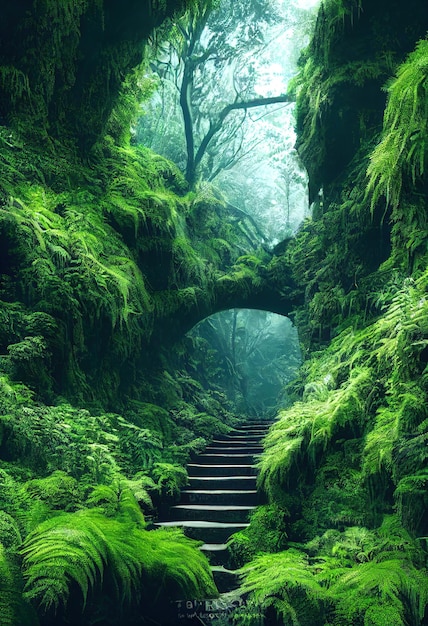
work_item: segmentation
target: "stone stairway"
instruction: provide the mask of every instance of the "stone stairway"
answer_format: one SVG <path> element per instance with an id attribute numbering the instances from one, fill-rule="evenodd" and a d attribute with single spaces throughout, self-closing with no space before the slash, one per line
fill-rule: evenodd
<path id="1" fill-rule="evenodd" d="M 182 491 L 179 503 L 171 508 L 167 519 L 156 524 L 160 526 L 179 526 L 183 528 L 186 535 L 204 542 L 200 549 L 206 553 L 210 561 L 215 581 L 220 593 L 224 594 L 232 591 L 238 587 L 238 579 L 234 571 L 228 569 L 227 539 L 234 533 L 248 526 L 248 516 L 258 503 L 258 497 L 256 487 L 256 469 L 254 465 L 257 456 L 262 450 L 261 441 L 272 422 L 259 422 L 243 425 L 233 430 L 230 434 L 218 436 L 212 443 L 187 466 L 189 475 L 189 486 Z"/>

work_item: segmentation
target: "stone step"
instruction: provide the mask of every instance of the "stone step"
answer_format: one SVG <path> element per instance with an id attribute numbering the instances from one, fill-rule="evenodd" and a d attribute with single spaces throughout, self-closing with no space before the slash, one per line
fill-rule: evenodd
<path id="1" fill-rule="evenodd" d="M 239 584 L 239 577 L 235 571 L 227 569 L 222 565 L 215 565 L 211 567 L 211 568 L 216 585 L 220 593 L 229 592 L 233 590 L 238 588 Z"/>
<path id="2" fill-rule="evenodd" d="M 260 444 L 261 439 L 253 439 L 249 441 L 241 438 L 234 440 L 236 439 L 221 440 L 217 438 L 214 438 L 209 446 L 216 446 L 216 447 L 220 446 L 224 448 L 232 447 L 237 449 L 237 451 L 251 447 L 256 446 L 262 448 L 264 447 Z"/>
<path id="3" fill-rule="evenodd" d="M 202 541 L 205 543 L 225 543 L 232 534 L 241 530 L 249 526 L 249 523 L 232 523 L 212 521 L 190 520 L 176 520 L 178 521 L 156 522 L 154 526 L 163 527 L 182 527 L 187 537 Z"/>
<path id="4" fill-rule="evenodd" d="M 203 454 L 241 454 L 258 455 L 263 452 L 263 445 L 253 445 L 249 446 L 245 445 L 240 446 L 232 445 L 211 445 L 206 447 Z"/>
<path id="5" fill-rule="evenodd" d="M 229 433 L 216 436 L 216 440 L 225 442 L 234 441 L 247 443 L 255 441 L 260 441 L 266 434 L 266 432 L 256 432 L 246 433 L 242 432 L 240 433 L 234 432 L 236 433 Z"/>
<path id="6" fill-rule="evenodd" d="M 189 477 L 189 487 L 192 489 L 229 489 L 233 490 L 254 489 L 256 488 L 256 475 L 233 475 L 231 476 L 224 476 L 220 477 L 216 476 L 199 476 Z"/>
<path id="7" fill-rule="evenodd" d="M 181 502 L 184 504 L 188 503 L 203 504 L 216 504 L 220 503 L 224 505 L 248 505 L 253 506 L 258 504 L 258 494 L 256 489 L 244 489 L 240 490 L 236 489 L 186 489 L 181 492 Z"/>
<path id="8" fill-rule="evenodd" d="M 207 556 L 207 557 L 212 565 L 223 565 L 227 562 L 228 558 L 228 547 L 227 543 L 205 543 L 198 548 Z"/>
<path id="9" fill-rule="evenodd" d="M 255 506 L 239 505 L 232 505 L 192 504 L 181 504 L 170 507 L 170 517 L 185 520 L 191 519 L 198 520 L 229 522 L 244 522 L 248 521 L 248 517 L 250 512 L 255 509 Z"/>
<path id="10" fill-rule="evenodd" d="M 216 435 L 215 439 L 222 441 L 225 443 L 230 440 L 233 439 L 240 441 L 246 441 L 250 444 L 253 442 L 258 444 L 265 438 L 268 433 L 268 430 L 264 431 L 253 431 L 237 433 L 232 433 Z"/>
<path id="11" fill-rule="evenodd" d="M 256 464 L 263 450 L 262 442 L 272 424 L 259 421 L 236 428 L 225 435 L 217 435 L 207 448 L 188 464 L 189 485 L 181 491 L 180 501 L 170 508 L 165 521 L 156 522 L 157 527 L 182 527 L 187 536 L 203 542 L 200 548 L 209 558 L 216 584 L 222 596 L 239 587 L 239 580 L 237 574 L 227 568 L 230 557 L 227 545 L 227 541 L 232 534 L 248 527 L 249 516 L 259 503 L 259 498 L 256 487 L 257 471 Z"/>
<path id="12" fill-rule="evenodd" d="M 240 476 L 255 475 L 257 471 L 256 467 L 252 464 L 213 464 L 189 463 L 187 466 L 189 477 L 189 479 L 197 476 L 226 477 L 239 475 Z"/>
<path id="13" fill-rule="evenodd" d="M 238 426 L 233 427 L 233 430 L 249 429 L 254 428 L 268 428 L 274 423 L 271 421 L 259 420 L 257 421 L 249 422 L 241 424 Z"/>
<path id="14" fill-rule="evenodd" d="M 232 463 L 245 464 L 252 464 L 254 456 L 253 454 L 245 453 L 236 453 L 238 452 L 229 453 L 213 452 L 208 450 L 204 453 L 199 454 L 196 460 L 200 464 L 228 464 Z"/>
<path id="15" fill-rule="evenodd" d="M 249 428 L 235 429 L 229 432 L 224 434 L 227 436 L 244 435 L 250 438 L 254 436 L 260 436 L 264 437 L 269 430 L 269 428 L 257 427 L 252 427 L 254 428 Z"/>

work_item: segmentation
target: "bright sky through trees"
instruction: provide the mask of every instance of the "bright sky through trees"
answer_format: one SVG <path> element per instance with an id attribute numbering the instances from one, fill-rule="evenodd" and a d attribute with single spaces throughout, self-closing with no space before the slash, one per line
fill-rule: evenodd
<path id="1" fill-rule="evenodd" d="M 309 9 L 315 7 L 320 4 L 320 0 L 294 0 L 294 4 L 298 7 L 304 9 Z"/>
<path id="2" fill-rule="evenodd" d="M 254 0 L 250 3 L 221 0 L 218 9 L 208 14 L 200 21 L 181 21 L 152 64 L 154 78 L 159 86 L 151 101 L 144 105 L 142 118 L 137 130 L 137 140 L 176 162 L 193 186 L 200 181 L 212 181 L 230 203 L 251 216 L 258 223 L 268 245 L 272 246 L 294 233 L 308 210 L 307 180 L 294 148 L 295 141 L 293 103 L 287 100 L 287 85 L 297 71 L 297 63 L 302 50 L 308 43 L 315 16 L 314 7 L 320 0 Z M 275 98 L 277 103 L 263 104 L 266 98 Z M 243 105 L 260 101 L 262 106 Z M 277 102 L 283 96 L 285 101 Z"/>

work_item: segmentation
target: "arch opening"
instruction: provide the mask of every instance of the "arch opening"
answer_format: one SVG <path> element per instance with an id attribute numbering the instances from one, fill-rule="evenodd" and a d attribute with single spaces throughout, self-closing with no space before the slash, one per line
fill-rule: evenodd
<path id="1" fill-rule="evenodd" d="M 288 317 L 259 309 L 241 309 L 233 308 L 213 314 L 197 324 L 187 334 L 187 338 L 191 341 L 193 356 L 192 360 L 193 376 L 199 380 L 203 387 L 222 393 L 236 414 L 250 418 L 273 418 L 277 411 L 290 403 L 287 387 L 295 378 L 302 361 L 297 330 Z"/>

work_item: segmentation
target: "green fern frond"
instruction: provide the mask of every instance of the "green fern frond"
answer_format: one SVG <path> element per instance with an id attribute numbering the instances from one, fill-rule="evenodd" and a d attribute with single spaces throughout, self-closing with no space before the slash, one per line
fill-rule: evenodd
<path id="1" fill-rule="evenodd" d="M 339 432 L 349 426 L 359 429 L 364 420 L 367 391 L 371 387 L 373 374 L 370 368 L 355 367 L 347 381 L 338 389 L 328 390 L 321 400 L 311 399 L 304 403 L 297 402 L 289 409 L 280 413 L 279 419 L 272 427 L 265 439 L 265 448 L 259 463 L 259 483 L 271 497 L 287 483 L 291 468 L 295 469 L 304 464 L 313 466 L 326 450 L 333 437 L 337 437 Z"/>
<path id="2" fill-rule="evenodd" d="M 365 614 L 369 607 L 376 605 L 388 607 L 388 611 L 394 610 L 399 619 L 396 623 L 402 625 L 406 624 L 404 598 L 410 608 L 412 624 L 421 624 L 428 600 L 428 579 L 425 572 L 399 559 L 391 559 L 380 562 L 370 562 L 360 564 L 344 574 L 338 580 L 330 589 L 330 593 L 337 603 L 337 611 L 339 615 L 346 615 L 347 619 L 346 623 L 351 624 L 353 619 Z"/>
<path id="3" fill-rule="evenodd" d="M 127 479 L 124 475 L 118 474 L 107 484 L 99 484 L 95 486 L 85 502 L 91 507 L 95 507 L 102 511 L 105 516 L 112 518 L 116 518 L 123 521 L 133 521 L 139 528 L 145 528 L 145 522 L 144 517 L 139 504 L 143 503 L 150 508 L 152 507 L 152 501 L 147 489 L 155 490 L 156 486 L 153 480 L 139 471 L 132 479 Z"/>
<path id="4" fill-rule="evenodd" d="M 117 517 L 105 517 L 99 509 L 83 510 L 76 513 L 59 515 L 40 524 L 26 539 L 22 548 L 24 577 L 26 581 L 25 597 L 38 603 L 44 611 L 53 612 L 69 601 L 73 582 L 77 585 L 82 595 L 82 608 L 86 604 L 89 594 L 96 588 L 102 587 L 105 592 L 114 594 L 118 602 L 137 601 L 141 594 L 143 577 L 148 576 L 148 582 L 162 586 L 170 581 L 177 592 L 200 598 L 216 592 L 207 559 L 196 547 L 195 542 L 186 538 L 181 532 L 156 531 L 148 532 L 141 527 L 142 516 L 134 523 L 135 508 L 128 506 L 130 499 L 136 503 L 128 487 L 119 494 L 118 513 Z M 111 493 L 103 488 L 93 495 L 94 503 L 99 504 L 106 495 L 111 499 Z"/>
<path id="5" fill-rule="evenodd" d="M 250 594 L 251 603 L 265 609 L 272 606 L 285 623 L 289 622 L 296 626 L 300 624 L 294 603 L 296 592 L 309 605 L 316 606 L 323 595 L 323 590 L 311 570 L 307 559 L 304 554 L 293 549 L 288 550 L 277 554 L 262 554 L 240 570 L 243 579 L 241 591 Z"/>
<path id="6" fill-rule="evenodd" d="M 26 581 L 26 597 L 37 601 L 46 611 L 55 610 L 62 604 L 66 604 L 69 597 L 71 581 L 75 581 L 80 588 L 85 605 L 89 588 L 102 579 L 108 552 L 105 536 L 100 531 L 102 520 L 101 516 L 89 515 L 84 513 L 64 514 L 46 521 L 39 526 L 27 537 L 22 550 L 24 558 L 24 574 Z"/>
<path id="7" fill-rule="evenodd" d="M 416 49 L 399 69 L 396 78 L 388 87 L 388 100 L 385 115 L 383 137 L 380 143 L 373 151 L 367 173 L 369 178 L 367 189 L 372 198 L 372 209 L 383 195 L 394 208 L 399 205 L 404 178 L 409 175 L 413 183 L 424 175 L 428 146 L 425 139 L 427 134 L 427 117 L 426 113 L 428 92 L 427 70 L 428 66 L 428 39 L 418 41 Z"/>
<path id="8" fill-rule="evenodd" d="M 218 596 L 218 592 L 213 580 L 212 574 L 206 557 L 197 547 L 198 543 L 185 537 L 181 529 L 160 529 L 147 534 L 147 547 L 152 551 L 153 565 L 153 571 L 154 580 L 158 580 L 161 588 L 172 590 L 172 597 L 178 598 L 183 597 L 189 597 L 200 599 L 209 597 L 213 598 Z"/>
<path id="9" fill-rule="evenodd" d="M 152 471 L 152 475 L 160 492 L 168 496 L 177 496 L 180 492 L 181 488 L 188 484 L 188 475 L 186 469 L 180 465 L 174 463 L 158 462 L 153 465 Z"/>
<path id="10" fill-rule="evenodd" d="M 398 418 L 396 413 L 388 407 L 383 407 L 378 410 L 375 427 L 367 436 L 364 451 L 364 459 L 363 470 L 366 476 L 379 473 L 384 468 L 389 472 L 391 471 L 392 457 L 392 450 L 398 435 Z"/>

